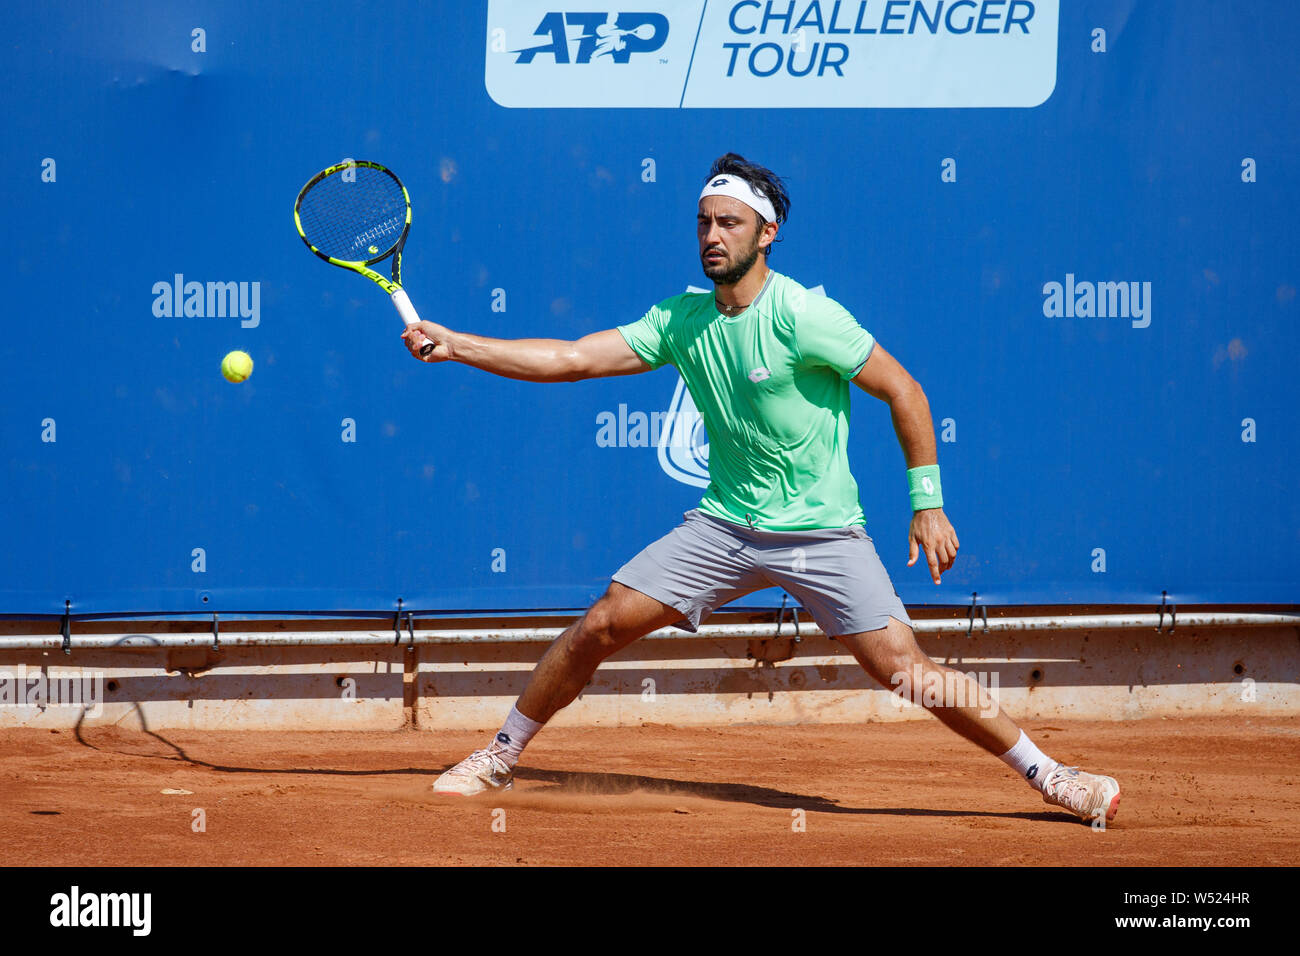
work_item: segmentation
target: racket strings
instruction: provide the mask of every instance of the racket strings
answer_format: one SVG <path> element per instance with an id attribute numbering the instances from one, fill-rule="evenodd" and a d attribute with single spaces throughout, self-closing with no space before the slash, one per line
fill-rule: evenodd
<path id="1" fill-rule="evenodd" d="M 401 185 L 386 172 L 368 167 L 356 167 L 329 175 L 312 186 L 301 198 L 298 213 L 305 238 L 325 255 L 345 261 L 368 261 L 387 255 L 400 239 L 406 223 L 407 201 Z M 355 179 L 343 179 L 348 172 L 355 173 Z"/>

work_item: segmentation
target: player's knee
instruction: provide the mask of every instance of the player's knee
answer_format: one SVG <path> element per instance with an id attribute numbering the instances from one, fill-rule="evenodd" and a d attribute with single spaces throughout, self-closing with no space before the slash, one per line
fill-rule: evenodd
<path id="1" fill-rule="evenodd" d="M 580 656 L 602 659 L 617 648 L 617 643 L 615 638 L 613 617 L 603 601 L 595 605 L 586 612 L 574 634 L 571 644 L 571 650 Z"/>
<path id="2" fill-rule="evenodd" d="M 932 660 L 917 648 L 898 648 L 882 651 L 872 655 L 866 666 L 873 677 L 886 686 L 897 686 L 901 678 L 914 679 L 918 667 L 922 674 L 934 666 Z"/>

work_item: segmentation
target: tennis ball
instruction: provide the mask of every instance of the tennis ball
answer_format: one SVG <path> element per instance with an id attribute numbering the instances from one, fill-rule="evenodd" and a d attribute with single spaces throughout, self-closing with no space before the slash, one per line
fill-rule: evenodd
<path id="1" fill-rule="evenodd" d="M 244 351 L 235 350 L 227 354 L 222 361 L 221 370 L 224 377 L 231 383 L 240 383 L 250 377 L 253 369 L 253 359 Z"/>

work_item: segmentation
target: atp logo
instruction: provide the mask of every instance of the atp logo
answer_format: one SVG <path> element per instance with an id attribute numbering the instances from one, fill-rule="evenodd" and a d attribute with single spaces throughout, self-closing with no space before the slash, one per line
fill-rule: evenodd
<path id="1" fill-rule="evenodd" d="M 484 83 L 491 100 L 505 108 L 803 109 L 808 108 L 1029 108 L 1047 101 L 1056 86 L 1060 0 L 680 0 L 583 0 L 487 0 Z"/>
<path id="2" fill-rule="evenodd" d="M 651 13 L 547 12 L 534 32 L 535 36 L 549 38 L 549 42 L 517 51 L 516 64 L 530 64 L 539 53 L 552 56 L 556 64 L 588 64 L 602 57 L 619 64 L 628 64 L 633 53 L 650 53 L 662 48 L 669 34 L 669 20 L 661 14 Z M 577 30 L 571 37 L 570 30 Z"/>

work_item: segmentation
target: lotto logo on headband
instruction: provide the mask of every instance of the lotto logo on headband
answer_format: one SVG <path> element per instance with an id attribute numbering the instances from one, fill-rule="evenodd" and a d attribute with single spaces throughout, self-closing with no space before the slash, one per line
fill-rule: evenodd
<path id="1" fill-rule="evenodd" d="M 1059 0 L 712 0 L 645 0 L 634 11 L 553 9 L 558 0 L 489 0 L 485 82 L 490 97 L 506 107 L 813 108 L 1035 107 L 1048 99 L 1056 85 Z"/>
<path id="2" fill-rule="evenodd" d="M 747 182 L 739 178 L 720 175 L 704 187 L 700 195 L 700 199 L 715 195 L 727 196 L 739 200 L 757 211 L 767 222 L 776 221 L 776 213 L 771 201 L 759 193 Z"/>

